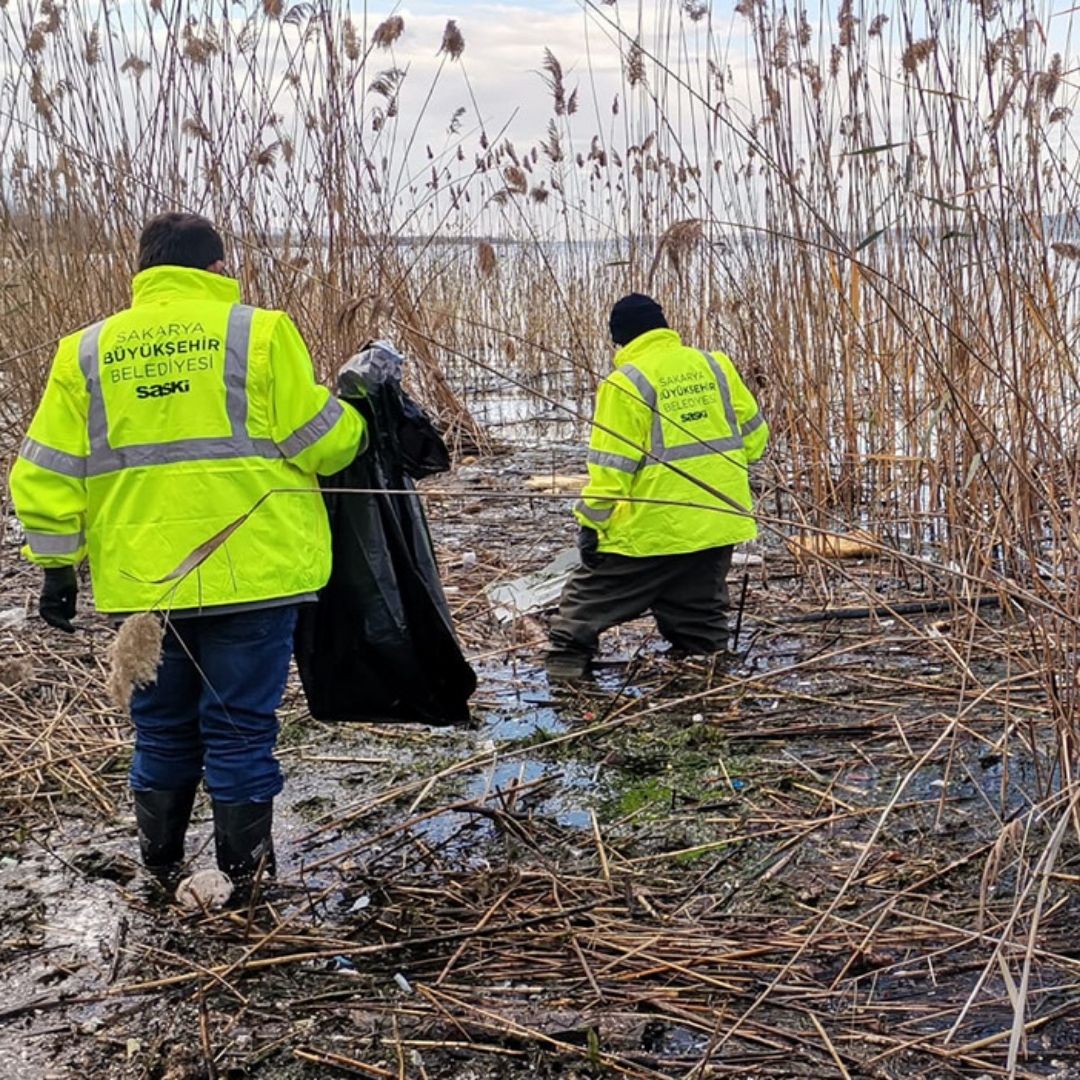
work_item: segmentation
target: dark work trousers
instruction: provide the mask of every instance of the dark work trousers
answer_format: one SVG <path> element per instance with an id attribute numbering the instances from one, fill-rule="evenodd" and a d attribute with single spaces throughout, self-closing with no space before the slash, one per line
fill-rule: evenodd
<path id="1" fill-rule="evenodd" d="M 167 629 L 156 684 L 136 690 L 130 708 L 136 734 L 130 781 L 133 790 L 180 790 L 194 787 L 203 779 L 212 798 L 228 804 L 271 801 L 283 786 L 282 773 L 274 752 L 278 728 L 276 712 L 283 695 L 289 668 L 298 608 L 297 604 L 217 615 L 208 614 L 174 619 Z"/>
<path id="2" fill-rule="evenodd" d="M 661 635 L 676 648 L 692 654 L 711 654 L 726 648 L 729 600 L 726 578 L 732 562 L 733 546 L 725 546 L 687 554 L 635 557 L 606 553 L 593 556 L 594 566 L 581 565 L 574 571 L 565 588 L 550 630 L 551 656 L 588 661 L 596 649 L 601 632 L 651 611 Z"/>

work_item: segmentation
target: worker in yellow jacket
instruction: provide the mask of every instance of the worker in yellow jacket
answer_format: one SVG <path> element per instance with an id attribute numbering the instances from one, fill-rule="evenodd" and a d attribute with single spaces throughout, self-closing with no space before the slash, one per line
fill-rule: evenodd
<path id="1" fill-rule="evenodd" d="M 747 466 L 763 455 L 769 430 L 756 402 L 727 356 L 687 347 L 668 325 L 659 303 L 647 296 L 632 293 L 613 305 L 609 328 L 616 347 L 613 372 L 599 386 L 588 455 L 589 481 L 574 512 L 580 526 L 581 564 L 570 577 L 551 627 L 547 669 L 553 679 L 572 679 L 585 674 L 602 631 L 651 611 L 663 636 L 676 648 L 688 654 L 710 654 L 727 647 L 727 581 L 734 545 L 756 536 Z"/>
<path id="2" fill-rule="evenodd" d="M 132 307 L 63 339 L 10 480 L 14 506 L 26 534 L 25 555 L 46 571 L 39 611 L 48 624 L 74 631 L 78 564 L 88 558 L 96 608 L 108 614 L 159 611 L 168 622 L 156 684 L 135 691 L 131 706 L 136 741 L 130 775 L 144 864 L 165 882 L 183 865 L 185 836 L 197 787 L 204 780 L 212 799 L 218 867 L 243 884 L 261 867 L 273 872 L 272 803 L 283 783 L 275 752 L 277 708 L 285 688 L 298 605 L 314 600 L 330 573 L 329 526 L 316 474 L 333 474 L 354 459 L 365 433 L 362 418 L 316 383 L 309 353 L 287 315 L 242 304 L 237 281 L 226 275 L 223 240 L 208 220 L 193 214 L 165 213 L 148 222 L 140 238 Z"/>

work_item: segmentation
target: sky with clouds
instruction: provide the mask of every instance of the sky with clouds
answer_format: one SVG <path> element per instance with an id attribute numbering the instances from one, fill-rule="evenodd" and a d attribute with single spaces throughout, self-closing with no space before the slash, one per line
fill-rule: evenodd
<path id="1" fill-rule="evenodd" d="M 455 18 L 467 44 L 462 63 L 488 126 L 512 122 L 512 132 L 522 140 L 541 136 L 551 109 L 538 72 L 547 46 L 563 64 L 569 86 L 579 85 L 583 115 L 595 96 L 602 111 L 623 87 L 620 72 L 620 54 L 637 34 L 649 51 L 664 51 L 680 71 L 701 67 L 711 46 L 712 58 L 732 70 L 735 97 L 753 74 L 753 53 L 746 19 L 735 12 L 736 0 L 700 4 L 708 13 L 696 23 L 679 14 L 682 0 L 507 0 L 413 0 L 396 6 L 368 7 L 369 25 L 393 12 L 403 16 L 406 28 L 396 53 L 409 64 L 411 85 L 403 96 L 403 106 L 411 106 L 418 91 L 422 102 L 428 79 L 438 66 L 437 48 L 447 19 Z M 853 7 L 867 25 L 876 13 L 890 18 L 882 39 L 893 66 L 891 75 L 900 75 L 899 54 L 910 40 L 932 33 L 925 21 L 934 17 L 935 4 L 864 0 Z M 1073 13 L 1080 10 L 1072 0 L 1042 0 L 1027 8 L 1006 0 L 999 7 L 1016 26 L 1021 17 L 1034 20 L 1047 51 L 1071 52 Z M 836 22 L 841 0 L 811 0 L 805 6 L 812 24 L 829 32 Z M 444 88 L 449 98 L 469 105 L 460 71 L 448 70 Z M 353 11 L 360 17 L 363 0 L 351 0 Z M 821 47 L 827 56 L 828 40 Z"/>
<path id="2" fill-rule="evenodd" d="M 103 107 L 115 109 L 112 129 L 133 131 L 137 147 L 145 140 L 140 119 L 178 85 L 179 153 L 191 153 L 207 112 L 213 112 L 215 80 L 234 78 L 237 96 L 250 103 L 251 125 L 219 124 L 207 154 L 221 143 L 262 147 L 268 122 L 280 139 L 302 143 L 320 111 L 326 69 L 319 67 L 326 32 L 343 34 L 345 10 L 362 44 L 389 15 L 401 16 L 405 30 L 389 49 L 373 49 L 360 71 L 345 72 L 348 100 L 365 110 L 355 144 L 376 162 L 385 157 L 393 163 L 395 192 L 403 160 L 410 186 L 439 188 L 425 147 L 431 146 L 436 167 L 457 178 L 472 171 L 481 127 L 491 144 L 508 137 L 521 154 L 544 138 L 555 110 L 542 68 L 548 48 L 563 67 L 567 97 L 577 90 L 578 111 L 558 121 L 559 137 L 571 143 L 562 171 L 548 168 L 542 156 L 530 186 L 570 168 L 574 154 L 588 151 L 594 134 L 607 151 L 624 155 L 656 131 L 664 153 L 678 166 L 698 166 L 708 179 L 716 165 L 729 189 L 751 172 L 747 148 L 757 150 L 758 132 L 793 131 L 794 151 L 786 167 L 797 173 L 807 158 L 808 124 L 817 112 L 806 68 L 816 66 L 826 128 L 825 151 L 835 160 L 895 147 L 900 158 L 911 141 L 922 140 L 921 154 L 934 134 L 921 104 L 911 104 L 911 88 L 927 85 L 933 103 L 968 93 L 972 139 L 988 124 L 981 34 L 1011 32 L 1029 15 L 1028 0 L 1004 0 L 982 28 L 973 5 L 939 9 L 936 0 L 857 0 L 849 10 L 861 37 L 839 63 L 842 0 L 808 0 L 805 41 L 769 57 L 764 69 L 787 103 L 772 110 L 785 127 L 768 126 L 749 19 L 735 12 L 735 0 L 408 0 L 335 0 L 325 9 L 295 0 L 73 0 L 72 13 L 84 22 L 67 28 L 69 50 L 91 32 L 123 37 L 119 50 L 146 59 L 146 78 L 121 73 Z M 1079 112 L 1070 56 L 1071 0 L 1036 0 L 1041 37 L 1032 34 L 1024 59 L 1029 76 L 1037 79 L 1060 41 L 1065 75 L 1057 104 L 1068 94 L 1068 120 L 1052 129 L 1069 134 Z M 937 11 L 957 39 L 942 49 L 941 61 L 905 71 L 902 57 Z M 189 64 L 183 37 L 192 23 L 235 33 L 207 64 Z M 390 68 L 406 71 L 395 102 L 397 119 L 377 132 L 371 110 L 388 107 L 387 100 L 363 91 Z M 31 125 L 42 124 L 29 102 L 26 58 L 9 50 L 12 93 Z M 66 75 L 64 56 L 51 38 L 39 54 L 45 86 Z M 645 46 L 645 79 L 635 90 L 626 85 L 626 55 L 635 37 Z M 173 66 L 159 62 L 168 33 L 186 74 L 203 80 L 195 92 L 173 82 Z M 717 102 L 716 70 L 724 73 L 724 105 L 718 120 L 701 99 L 664 72 L 666 66 Z M 853 104 L 846 81 L 851 66 L 867 72 L 873 100 Z M 460 60 L 439 53 L 449 19 L 455 20 L 465 43 Z M 39 17 L 36 0 L 8 0 L 7 18 L 24 11 L 29 26 Z M 246 52 L 237 44 L 250 24 L 260 28 L 259 44 Z M 792 17 L 800 9 L 776 1 L 764 9 Z M 35 153 L 44 158 L 55 148 L 45 132 Z M 77 113 L 84 99 L 66 94 L 63 107 Z M 321 27 L 318 11 L 330 11 L 335 29 Z M 234 61 L 236 48 L 258 71 Z M 882 34 L 868 29 L 887 14 Z M 266 121 L 272 107 L 284 119 Z M 782 20 L 773 18 L 772 43 Z M 6 51 L 0 39 L 0 72 Z"/>
<path id="3" fill-rule="evenodd" d="M 489 134 L 505 128 L 512 139 L 527 146 L 543 136 L 553 106 L 541 70 L 545 48 L 550 49 L 564 68 L 567 91 L 578 88 L 579 113 L 572 126 L 587 139 L 610 119 L 613 97 L 624 94 L 621 57 L 631 41 L 611 24 L 621 25 L 627 35 L 642 34 L 642 40 L 654 42 L 664 35 L 673 45 L 683 39 L 688 55 L 701 59 L 704 54 L 704 27 L 683 23 L 689 36 L 680 40 L 678 28 L 666 33 L 660 18 L 674 6 L 661 0 L 594 8 L 577 0 L 520 0 L 495 4 L 486 0 L 416 0 L 396 8 L 368 9 L 369 26 L 393 11 L 403 17 L 406 30 L 394 49 L 395 62 L 410 69 L 401 97 L 402 118 L 406 120 L 421 107 L 441 60 L 437 54 L 447 20 L 454 18 L 465 39 L 465 51 L 459 64 L 446 64 L 441 77 L 433 113 L 421 126 L 427 140 L 438 139 L 450 114 L 459 105 L 467 107 L 467 120 L 475 122 L 474 100 Z M 735 61 L 740 64 L 746 57 L 741 33 L 736 39 Z M 730 28 L 730 9 L 725 10 L 721 25 Z M 712 25 L 715 32 L 719 17 L 713 14 Z M 362 18 L 354 4 L 355 18 Z"/>

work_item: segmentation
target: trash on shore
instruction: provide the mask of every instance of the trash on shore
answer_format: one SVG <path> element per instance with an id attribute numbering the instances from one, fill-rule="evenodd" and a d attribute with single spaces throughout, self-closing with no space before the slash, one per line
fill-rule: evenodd
<path id="1" fill-rule="evenodd" d="M 529 477 L 524 484 L 525 488 L 532 491 L 553 492 L 568 492 L 577 493 L 588 483 L 589 477 L 584 474 L 538 474 Z"/>
<path id="2" fill-rule="evenodd" d="M 27 623 L 27 613 L 25 607 L 11 607 L 0 611 L 0 630 L 19 630 L 24 628 Z"/>
<path id="3" fill-rule="evenodd" d="M 183 880 L 178 887 L 176 893 L 176 900 L 180 907 L 189 912 L 220 909 L 231 898 L 233 891 L 233 883 L 224 872 L 212 868 L 198 871 Z"/>
<path id="4" fill-rule="evenodd" d="M 484 590 L 494 617 L 503 624 L 556 607 L 564 586 L 579 563 L 578 548 L 566 548 L 540 569 L 509 581 L 490 585 Z M 734 552 L 732 566 L 759 566 L 764 562 L 760 555 Z"/>
<path id="5" fill-rule="evenodd" d="M 790 552 L 797 560 L 806 556 L 838 559 L 859 558 L 877 555 L 881 549 L 881 540 L 866 530 L 854 530 L 844 534 L 827 532 L 819 533 L 800 532 L 797 536 L 787 538 L 787 545 Z"/>

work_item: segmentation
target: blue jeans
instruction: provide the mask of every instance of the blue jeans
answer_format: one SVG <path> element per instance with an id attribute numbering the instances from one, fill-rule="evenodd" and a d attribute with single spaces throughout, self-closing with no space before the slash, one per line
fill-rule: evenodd
<path id="1" fill-rule="evenodd" d="M 196 616 L 173 620 L 167 629 L 156 684 L 134 692 L 130 709 L 137 736 L 129 780 L 133 790 L 178 790 L 195 787 L 202 778 L 213 799 L 226 803 L 269 802 L 283 788 L 282 772 L 273 752 L 279 727 L 275 713 L 282 699 L 288 673 L 298 608 L 295 604 L 229 614 Z"/>

